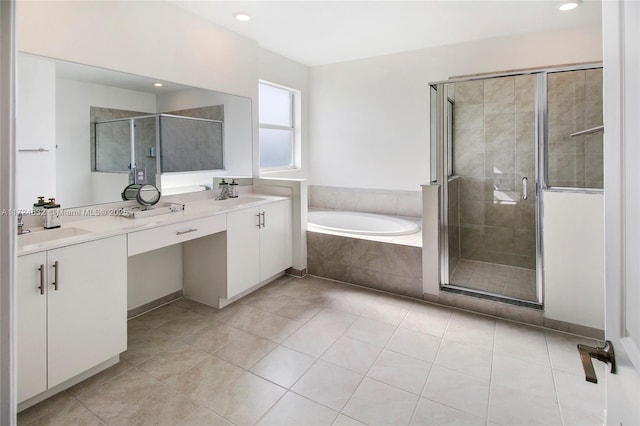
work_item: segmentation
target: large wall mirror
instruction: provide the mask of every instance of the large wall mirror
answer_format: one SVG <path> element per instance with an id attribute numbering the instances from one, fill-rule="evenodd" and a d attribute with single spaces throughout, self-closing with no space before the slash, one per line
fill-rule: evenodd
<path id="1" fill-rule="evenodd" d="M 120 72 L 23 53 L 18 54 L 16 139 L 18 148 L 17 175 L 17 204 L 20 209 L 30 209 L 37 196 L 54 197 L 64 207 L 74 207 L 119 201 L 121 192 L 133 176 L 130 170 L 131 163 L 143 170 L 146 180 L 157 185 L 165 195 L 200 190 L 206 185 L 211 186 L 214 176 L 252 176 L 252 136 L 251 99 Z"/>

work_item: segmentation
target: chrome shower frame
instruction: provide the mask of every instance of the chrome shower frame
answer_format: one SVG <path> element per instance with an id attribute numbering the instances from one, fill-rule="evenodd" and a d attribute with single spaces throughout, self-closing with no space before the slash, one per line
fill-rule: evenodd
<path id="1" fill-rule="evenodd" d="M 543 239 L 544 191 L 563 192 L 602 192 L 603 189 L 554 187 L 549 187 L 546 164 L 548 132 L 547 78 L 550 73 L 596 69 L 602 68 L 602 63 L 587 63 L 547 68 L 540 68 L 500 73 L 494 73 L 452 78 L 448 80 L 429 83 L 431 100 L 430 105 L 436 108 L 435 114 L 431 110 L 431 126 L 436 126 L 435 131 L 431 128 L 431 181 L 440 185 L 439 262 L 440 289 L 450 289 L 463 293 L 525 306 L 540 307 L 544 304 L 544 260 Z M 458 286 L 449 282 L 449 241 L 448 204 L 449 200 L 448 187 L 448 178 L 449 150 L 447 146 L 449 138 L 447 111 L 448 94 L 446 93 L 448 85 L 458 83 L 505 77 L 523 76 L 524 75 L 533 75 L 535 79 L 534 97 L 535 105 L 535 198 L 536 252 L 536 287 L 537 301 L 531 301 L 519 299 L 500 294 Z"/>

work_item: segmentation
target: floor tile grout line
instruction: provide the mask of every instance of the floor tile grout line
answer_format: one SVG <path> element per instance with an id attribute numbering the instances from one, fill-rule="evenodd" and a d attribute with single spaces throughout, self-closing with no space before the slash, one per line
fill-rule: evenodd
<path id="1" fill-rule="evenodd" d="M 121 372 L 113 376 L 98 384 L 94 387 L 87 389 L 87 390 L 76 395 L 72 394 L 68 391 L 77 385 L 75 385 L 65 390 L 68 394 L 76 399 L 84 395 L 94 391 L 100 388 L 109 383 L 118 377 L 129 371 L 130 369 L 135 368 L 135 365 L 129 363 L 125 360 L 121 360 L 128 363 L 129 367 Z M 114 366 L 116 365 L 118 364 L 114 364 Z M 79 382 L 79 384 L 83 382 Z"/>
<path id="2" fill-rule="evenodd" d="M 557 380 L 556 375 L 554 371 L 550 348 L 548 338 L 545 332 L 545 341 L 547 352 L 549 358 L 549 362 L 553 383 L 556 402 L 557 407 L 560 418 L 561 425 L 565 425 L 564 414 L 562 408 L 561 401 L 559 396 Z"/>
<path id="3" fill-rule="evenodd" d="M 108 425 L 109 423 L 88 407 L 79 400 L 70 394 L 69 396 L 76 402 L 83 407 L 104 425 Z"/>
<path id="4" fill-rule="evenodd" d="M 206 409 L 203 405 L 180 392 L 171 385 L 160 380 L 143 370 L 139 367 L 144 363 L 172 349 L 167 349 L 153 354 L 150 358 L 146 359 L 141 363 L 136 364 L 130 363 L 123 359 L 123 361 L 130 364 L 128 368 L 112 377 L 111 377 L 95 386 L 76 395 L 72 395 L 66 390 L 64 391 L 66 396 L 79 404 L 86 409 L 101 422 L 103 420 L 87 407 L 78 399 L 87 394 L 96 391 L 127 372 L 134 368 L 151 377 L 174 393 L 182 396 L 187 400 L 192 402 L 196 408 L 186 418 L 194 414 L 199 408 Z M 402 325 L 412 311 L 414 306 L 421 306 L 417 301 L 412 301 L 409 299 L 411 302 L 402 317 L 394 326 L 393 331 L 382 347 L 375 345 L 374 346 L 379 347 L 380 351 L 365 373 L 363 374 L 356 372 L 355 373 L 362 376 L 357 386 L 345 404 L 340 411 L 342 412 L 352 399 L 356 391 L 362 384 L 364 378 L 368 378 L 376 382 L 383 383 L 391 387 L 412 395 L 416 395 L 414 393 L 396 387 L 374 378 L 368 377 L 369 373 L 382 354 L 386 350 L 397 352 L 387 348 L 387 345 L 400 328 L 411 330 Z M 558 378 L 556 373 L 565 373 L 574 376 L 580 376 L 571 371 L 566 371 L 562 368 L 554 368 L 555 363 L 552 360 L 550 343 L 552 336 L 556 336 L 553 333 L 569 337 L 585 338 L 582 336 L 577 336 L 553 330 L 547 330 L 543 328 L 545 346 L 554 385 L 554 390 L 557 403 L 557 409 L 560 416 L 560 421 L 565 423 L 563 408 L 560 403 L 558 385 Z M 489 391 L 486 422 L 489 423 L 490 408 L 489 404 L 491 400 L 493 380 L 493 372 L 496 365 L 495 360 L 497 353 L 497 341 L 499 318 L 489 317 L 493 319 L 493 333 L 492 354 L 490 370 L 490 387 Z M 377 319 L 365 316 L 366 308 L 358 313 L 341 311 L 356 317 L 349 325 L 342 330 L 339 335 L 327 348 L 320 356 L 315 358 L 312 364 L 299 377 L 303 377 L 313 365 L 315 365 L 320 358 L 341 338 L 347 336 L 348 332 L 358 319 L 376 320 Z M 434 336 L 440 339 L 437 350 L 432 363 L 432 368 L 435 363 L 435 361 L 442 351 L 442 345 L 451 326 L 454 313 L 459 311 L 455 310 L 449 310 L 450 314 L 447 320 L 446 326 L 442 336 Z M 286 347 L 280 342 L 272 342 L 276 345 L 271 351 L 261 357 L 260 360 L 255 361 L 251 366 L 245 367 L 235 365 L 233 362 L 227 361 L 226 362 L 243 371 L 243 373 L 248 373 L 256 377 L 268 382 L 272 382 L 250 371 L 253 366 L 278 347 Z M 417 403 L 412 412 L 411 418 L 412 422 L 415 418 L 417 406 L 421 400 L 429 378 L 434 370 L 430 369 L 421 391 L 419 395 L 417 395 Z M 276 383 L 273 384 L 284 390 L 283 395 L 263 414 L 263 418 L 289 391 L 298 395 L 298 394 L 290 389 L 299 381 L 299 379 L 291 385 L 291 387 L 287 388 Z M 304 321 L 296 321 L 303 325 L 307 323 L 321 311 L 328 308 L 337 309 L 330 303 L 325 303 L 320 311 L 316 312 Z M 384 297 L 377 292 L 371 291 L 369 294 L 373 293 L 377 296 L 372 300 L 383 302 Z M 183 336 L 172 336 L 176 341 L 188 344 L 181 339 L 187 336 L 192 335 L 190 334 Z M 250 334 L 255 337 L 263 339 L 265 338 L 238 328 L 237 330 Z M 225 319 L 225 325 L 234 328 L 227 320 L 231 321 L 232 316 Z M 222 319 L 213 319 L 208 325 L 223 321 Z M 212 354 L 202 351 L 200 351 L 207 354 L 207 356 L 220 359 L 214 354 Z M 153 328 L 148 328 L 145 324 L 141 324 L 144 330 L 156 330 Z M 356 340 L 365 343 L 372 344 L 368 341 L 354 338 Z M 432 336 L 432 334 L 416 331 L 416 333 Z M 328 295 L 334 290 L 328 287 L 327 287 Z M 292 348 L 287 348 L 296 352 L 303 353 Z M 270 312 L 261 308 L 257 308 L 254 309 Z M 31 422 L 37 421 L 40 417 L 31 420 Z M 42 416 L 50 414 L 47 410 Z M 202 329 L 199 329 L 192 333 L 193 335 Z M 299 395 L 302 397 L 309 400 L 310 399 L 303 395 Z M 293 299 L 304 300 L 304 299 L 295 297 Z M 184 308 L 185 309 L 197 314 L 197 312 Z M 290 282 L 293 278 L 286 280 L 286 282 Z M 328 407 L 330 409 L 335 412 L 334 408 Z M 515 323 L 511 321 L 505 321 L 508 323 Z M 324 361 L 334 365 L 336 365 L 328 361 Z M 282 283 L 277 286 L 284 285 L 284 283 Z M 344 369 L 346 367 L 337 366 Z M 516 322 L 515 325 L 521 325 Z M 522 324 L 525 326 L 530 326 L 526 324 Z M 531 328 L 540 328 L 535 326 Z M 464 412 L 462 409 L 458 411 Z M 209 317 L 204 317 L 208 320 Z M 272 314 L 279 315 L 272 312 Z M 370 303 L 369 301 L 364 304 Z M 389 299 L 393 301 L 395 299 Z M 184 371 L 190 370 L 190 368 Z M 219 416 L 223 418 L 225 416 Z M 402 354 L 408 356 L 410 355 Z"/>
<path id="5" fill-rule="evenodd" d="M 255 425 L 257 425 L 264 417 L 268 415 L 275 406 L 286 396 L 289 391 L 288 389 L 284 389 L 285 391 L 268 409 L 264 412 L 254 424 Z"/>
<path id="6" fill-rule="evenodd" d="M 440 339 L 440 342 L 432 363 L 426 378 L 419 395 L 419 402 L 421 397 L 422 399 L 429 380 L 433 371 L 434 366 L 436 365 L 436 361 L 441 349 L 444 340 L 451 323 L 451 316 L 450 314 L 447 320 L 447 324 Z M 417 410 L 418 404 L 417 404 L 412 414 L 410 423 L 414 421 Z"/>
<path id="7" fill-rule="evenodd" d="M 148 375 L 161 384 L 168 388 L 173 392 L 179 395 L 198 406 L 199 408 L 203 408 L 211 412 L 224 419 L 233 425 L 233 422 L 222 414 L 215 411 L 207 407 L 202 405 L 200 401 L 194 399 L 180 391 L 171 385 L 163 382 L 159 380 L 147 373 L 141 370 L 142 373 Z M 190 368 L 186 370 L 179 374 L 179 376 L 191 370 L 201 363 L 201 361 Z M 209 356 L 215 358 L 224 362 L 228 362 L 226 361 L 214 356 L 213 354 L 209 354 Z M 195 410 L 182 420 L 183 421 L 197 411 L 197 407 Z"/>
<path id="8" fill-rule="evenodd" d="M 371 319 L 373 318 L 363 317 L 362 312 L 359 314 L 348 313 L 357 317 L 349 326 L 344 329 L 337 339 L 332 342 L 318 358 L 313 365 L 314 365 L 320 360 L 335 366 L 352 372 L 361 376 L 358 384 L 345 403 L 341 408 L 339 412 L 340 414 L 344 414 L 344 410 L 348 405 L 351 400 L 366 378 L 372 379 L 367 376 L 367 375 L 370 370 L 382 353 L 384 351 L 385 347 L 381 349 L 375 361 L 372 363 L 364 374 L 359 373 L 344 367 L 336 365 L 328 361 L 322 359 L 322 357 L 341 337 L 345 337 L 347 332 L 359 318 Z M 394 331 L 390 338 L 387 340 L 387 344 L 391 339 L 410 310 L 410 307 L 395 327 Z M 302 374 L 296 383 L 300 381 L 304 374 Z M 317 313 L 314 317 L 318 315 L 322 310 Z M 394 385 L 393 388 L 401 390 L 402 389 L 396 388 Z M 292 389 L 295 385 L 295 384 L 291 386 Z M 310 321 L 314 318 L 312 317 L 309 321 Z M 413 302 L 412 304 L 409 306 L 413 306 Z M 308 368 L 311 369 L 312 367 Z"/>
<path id="9" fill-rule="evenodd" d="M 487 397 L 487 407 L 485 413 L 485 422 L 489 424 L 491 412 L 491 402 L 493 387 L 494 366 L 496 354 L 497 353 L 496 348 L 497 324 L 495 321 L 494 326 L 492 353 L 490 370 L 489 379 L 489 389 Z"/>

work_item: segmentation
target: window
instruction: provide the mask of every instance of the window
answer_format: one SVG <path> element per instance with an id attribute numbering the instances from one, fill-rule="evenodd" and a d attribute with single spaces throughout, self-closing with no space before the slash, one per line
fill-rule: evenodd
<path id="1" fill-rule="evenodd" d="M 275 170 L 290 169 L 295 167 L 296 151 L 299 117 L 298 109 L 299 92 L 291 89 L 264 82 L 259 82 L 259 133 L 260 155 L 260 170 Z"/>

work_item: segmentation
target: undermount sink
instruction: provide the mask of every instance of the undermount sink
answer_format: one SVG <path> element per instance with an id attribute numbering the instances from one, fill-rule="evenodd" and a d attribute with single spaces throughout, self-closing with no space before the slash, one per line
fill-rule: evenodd
<path id="1" fill-rule="evenodd" d="M 69 238 L 83 235 L 94 234 L 90 231 L 73 227 L 60 227 L 62 228 L 50 229 L 40 229 L 24 234 L 18 235 L 18 243 L 19 247 L 44 243 L 55 240 Z"/>
<path id="2" fill-rule="evenodd" d="M 264 201 L 264 198 L 254 197 L 239 197 L 235 198 L 230 198 L 223 200 L 211 200 L 210 203 L 218 206 L 225 207 L 229 207 L 254 203 Z"/>

